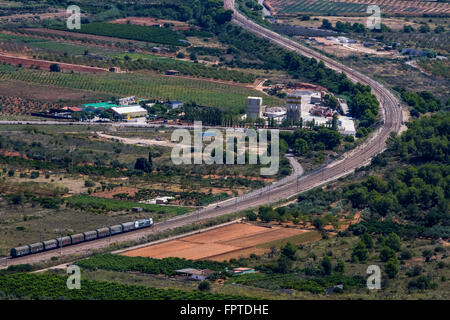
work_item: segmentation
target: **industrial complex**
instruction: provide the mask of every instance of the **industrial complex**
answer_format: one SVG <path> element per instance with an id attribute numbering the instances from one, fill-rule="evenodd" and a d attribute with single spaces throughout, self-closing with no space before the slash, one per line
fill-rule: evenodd
<path id="1" fill-rule="evenodd" d="M 329 107 L 325 106 L 323 99 L 326 93 L 321 91 L 305 90 L 293 90 L 287 93 L 284 107 L 275 107 L 267 108 L 263 104 L 263 99 L 259 97 L 248 97 L 247 107 L 245 116 L 248 121 L 255 121 L 261 118 L 267 125 L 270 123 L 277 125 L 285 124 L 291 126 L 302 126 L 311 123 L 322 126 L 330 125 L 334 116 L 338 118 L 338 129 L 341 134 L 346 135 L 356 135 L 356 131 L 354 119 L 348 115 L 349 109 L 344 99 L 337 99 L 339 107 L 335 110 Z"/>

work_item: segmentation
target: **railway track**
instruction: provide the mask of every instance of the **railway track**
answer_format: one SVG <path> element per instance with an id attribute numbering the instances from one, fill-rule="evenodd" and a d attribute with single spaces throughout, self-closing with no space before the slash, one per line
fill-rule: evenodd
<path id="1" fill-rule="evenodd" d="M 56 255 L 69 255 L 86 253 L 93 250 L 109 246 L 114 243 L 137 240 L 156 232 L 160 232 L 195 223 L 235 212 L 252 208 L 290 198 L 296 195 L 327 183 L 354 172 L 354 170 L 369 163 L 371 158 L 385 149 L 385 144 L 391 132 L 400 132 L 402 120 L 402 113 L 398 99 L 384 86 L 372 79 L 354 70 L 278 34 L 266 29 L 250 20 L 235 10 L 234 5 L 234 0 L 224 0 L 225 7 L 234 11 L 233 23 L 245 29 L 282 47 L 302 55 L 322 61 L 329 67 L 339 72 L 344 72 L 351 79 L 370 86 L 380 102 L 380 111 L 383 123 L 380 129 L 363 145 L 347 153 L 339 160 L 334 161 L 321 169 L 299 178 L 286 179 L 284 184 L 278 182 L 248 194 L 222 202 L 194 212 L 155 224 L 154 228 L 150 230 L 142 230 L 119 235 L 108 239 L 102 239 L 63 248 L 60 250 L 50 251 L 11 260 L 5 260 L 4 266 L 8 264 L 33 263 L 47 260 Z"/>

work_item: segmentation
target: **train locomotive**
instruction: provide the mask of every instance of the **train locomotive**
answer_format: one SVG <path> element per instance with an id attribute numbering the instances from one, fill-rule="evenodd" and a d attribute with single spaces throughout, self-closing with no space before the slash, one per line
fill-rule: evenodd
<path id="1" fill-rule="evenodd" d="M 14 258 L 50 250 L 94 240 L 103 238 L 119 234 L 153 226 L 153 218 L 143 219 L 131 222 L 124 223 L 108 227 L 101 228 L 91 231 L 84 232 L 77 234 L 55 238 L 50 240 L 40 242 L 17 247 L 11 249 L 11 257 Z"/>

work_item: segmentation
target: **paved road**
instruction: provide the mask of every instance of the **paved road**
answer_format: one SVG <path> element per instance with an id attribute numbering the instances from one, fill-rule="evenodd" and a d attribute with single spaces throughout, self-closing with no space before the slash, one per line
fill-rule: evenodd
<path id="1" fill-rule="evenodd" d="M 399 101 L 389 90 L 379 83 L 358 72 L 353 70 L 291 40 L 283 37 L 254 23 L 236 11 L 232 22 L 259 36 L 267 39 L 287 49 L 309 57 L 313 57 L 324 62 L 329 67 L 338 71 L 345 72 L 350 79 L 369 85 L 381 104 L 381 116 L 383 120 L 383 126 L 365 144 L 346 154 L 339 160 L 333 162 L 318 170 L 298 178 L 297 172 L 282 180 L 258 190 L 237 198 L 230 199 L 219 204 L 213 205 L 203 209 L 156 224 L 153 230 L 146 229 L 113 237 L 80 244 L 62 249 L 62 254 L 69 254 L 80 253 L 107 246 L 112 243 L 139 239 L 153 233 L 191 224 L 196 222 L 255 207 L 275 202 L 292 197 L 298 194 L 337 179 L 351 173 L 357 168 L 369 163 L 371 158 L 384 150 L 386 141 L 391 132 L 400 132 L 402 117 Z M 55 250 L 12 260 L 8 263 L 32 263 L 48 259 L 59 253 Z M 234 0 L 224 0 L 226 8 L 234 10 Z"/>

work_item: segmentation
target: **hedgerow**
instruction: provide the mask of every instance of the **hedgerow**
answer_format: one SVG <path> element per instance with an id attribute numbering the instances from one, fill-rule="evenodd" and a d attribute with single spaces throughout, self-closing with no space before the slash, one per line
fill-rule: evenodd
<path id="1" fill-rule="evenodd" d="M 100 269 L 124 272 L 131 271 L 136 271 L 145 273 L 156 274 L 174 275 L 176 274 L 175 270 L 187 268 L 208 269 L 216 271 L 224 271 L 230 264 L 211 261 L 196 261 L 173 257 L 161 259 L 148 258 L 144 257 L 131 257 L 118 255 L 106 254 L 91 257 L 77 262 L 79 266 L 87 269 L 94 270 Z"/>

